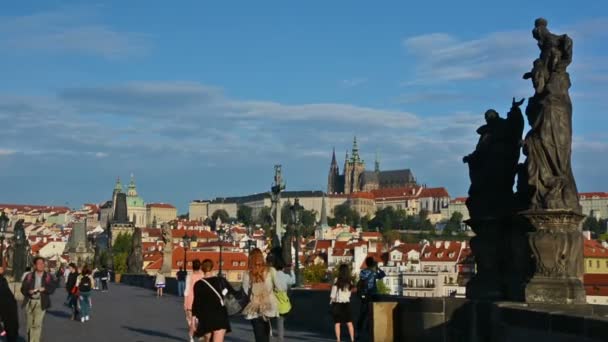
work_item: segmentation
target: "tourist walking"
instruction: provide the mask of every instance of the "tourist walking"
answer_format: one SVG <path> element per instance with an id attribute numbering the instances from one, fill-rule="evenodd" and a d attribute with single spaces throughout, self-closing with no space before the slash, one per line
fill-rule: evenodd
<path id="1" fill-rule="evenodd" d="M 193 270 L 191 274 L 187 276 L 186 283 L 186 287 L 184 293 L 184 308 L 189 329 L 189 334 L 190 342 L 194 342 L 194 336 L 198 323 L 198 319 L 192 315 L 192 308 L 194 297 L 194 284 L 204 276 L 203 272 L 201 270 L 201 262 L 198 258 L 192 261 L 192 266 Z"/>
<path id="2" fill-rule="evenodd" d="M 341 325 L 346 323 L 349 332 L 350 340 L 354 342 L 354 330 L 351 305 L 350 301 L 352 288 L 351 272 L 347 264 L 343 264 L 339 266 L 338 272 L 338 276 L 332 287 L 330 295 L 330 300 L 331 312 L 334 323 L 335 333 L 337 341 L 341 341 Z"/>
<path id="3" fill-rule="evenodd" d="M 195 283 L 193 288 L 194 296 L 192 307 L 192 314 L 198 319 L 198 323 L 195 334 L 196 337 L 204 337 L 206 342 L 223 342 L 225 335 L 231 331 L 227 310 L 224 304 L 224 297 L 229 293 L 235 294 L 235 292 L 231 285 L 222 277 L 212 275 L 213 263 L 210 259 L 205 259 L 202 263 L 202 267 L 203 277 Z"/>
<path id="4" fill-rule="evenodd" d="M 4 267 L 0 263 L 0 336 L 4 336 L 7 342 L 16 342 L 18 338 L 18 311 L 17 302 L 10 288 L 7 280 L 4 275 Z"/>
<path id="5" fill-rule="evenodd" d="M 108 290 L 108 282 L 110 279 L 110 271 L 104 266 L 101 271 L 101 288 L 102 292 L 107 292 Z"/>
<path id="6" fill-rule="evenodd" d="M 95 283 L 93 278 L 89 269 L 85 266 L 82 271 L 77 280 L 78 286 L 78 290 L 79 296 L 78 296 L 80 308 L 80 318 L 82 323 L 89 321 L 90 317 L 91 301 L 91 292 L 94 287 Z"/>
<path id="7" fill-rule="evenodd" d="M 34 268 L 33 272 L 29 273 L 22 283 L 21 292 L 24 297 L 24 302 L 27 324 L 27 328 L 28 342 L 39 342 L 41 339 L 42 328 L 45 312 L 50 306 L 50 295 L 55 291 L 55 283 L 51 274 L 44 271 L 45 267 L 45 259 L 39 256 L 34 258 L 33 262 Z"/>
<path id="8" fill-rule="evenodd" d="M 384 278 L 386 275 L 384 271 L 378 268 L 377 264 L 373 258 L 374 257 L 366 257 L 365 262 L 366 268 L 360 271 L 359 280 L 357 284 L 357 293 L 361 301 L 359 316 L 357 322 L 357 329 L 360 335 L 363 331 L 368 331 L 369 327 L 369 314 L 370 306 L 373 300 L 373 298 L 377 293 L 377 281 Z"/>
<path id="9" fill-rule="evenodd" d="M 78 277 L 79 275 L 77 266 L 73 263 L 69 263 L 69 273 L 66 282 L 67 300 L 67 304 L 72 310 L 72 314 L 71 319 L 75 321 L 78 317 Z"/>
<path id="10" fill-rule="evenodd" d="M 267 258 L 268 265 L 273 267 L 276 272 L 275 281 L 276 287 L 274 290 L 274 294 L 277 300 L 278 310 L 279 315 L 276 317 L 277 337 L 279 341 L 284 341 L 284 324 L 285 318 L 291 308 L 291 304 L 288 295 L 289 288 L 294 285 L 296 280 L 294 272 L 292 268 L 285 265 L 285 262 L 280 254 L 270 253 Z"/>
<path id="11" fill-rule="evenodd" d="M 185 289 L 186 282 L 187 272 L 184 268 L 180 267 L 178 273 L 177 271 L 176 276 L 178 284 L 178 296 L 183 298 Z"/>
<path id="12" fill-rule="evenodd" d="M 250 301 L 242 311 L 246 319 L 251 321 L 256 342 L 269 342 L 271 328 L 270 320 L 278 316 L 277 301 L 273 291 L 276 286 L 276 271 L 272 268 L 266 265 L 262 251 L 256 247 L 250 252 L 249 257 L 248 272 L 244 273 L 242 287 L 246 294 L 249 295 Z"/>
<path id="13" fill-rule="evenodd" d="M 101 272 L 99 268 L 95 268 L 92 272 L 92 275 L 94 279 L 94 290 L 101 290 Z"/>
<path id="14" fill-rule="evenodd" d="M 156 274 L 155 281 L 155 286 L 157 290 L 157 297 L 162 297 L 163 295 L 163 291 L 166 285 L 165 281 L 165 277 L 160 271 Z"/>

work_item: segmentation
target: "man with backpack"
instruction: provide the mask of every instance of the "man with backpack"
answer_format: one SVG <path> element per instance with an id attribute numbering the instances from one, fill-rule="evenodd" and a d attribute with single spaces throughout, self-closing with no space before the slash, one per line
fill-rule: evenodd
<path id="1" fill-rule="evenodd" d="M 26 313 L 28 342 L 38 342 L 41 340 L 42 326 L 46 310 L 51 306 L 50 295 L 55 291 L 55 282 L 51 274 L 45 271 L 45 259 L 38 256 L 33 259 L 34 270 L 26 275 L 22 283 L 21 292 L 24 297 L 23 305 Z"/>
<path id="2" fill-rule="evenodd" d="M 383 270 L 379 269 L 373 257 L 367 257 L 365 260 L 366 268 L 360 271 L 359 280 L 357 284 L 357 293 L 361 301 L 360 311 L 357 323 L 357 332 L 361 333 L 365 327 L 369 330 L 369 314 L 370 306 L 373 300 L 373 297 L 378 293 L 377 284 L 377 280 L 383 279 L 386 275 Z"/>

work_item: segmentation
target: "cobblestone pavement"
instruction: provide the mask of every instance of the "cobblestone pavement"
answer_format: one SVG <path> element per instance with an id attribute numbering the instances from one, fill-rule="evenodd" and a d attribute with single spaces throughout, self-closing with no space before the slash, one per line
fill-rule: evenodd
<path id="1" fill-rule="evenodd" d="M 89 342 L 138 342 L 187 341 L 187 330 L 182 307 L 182 299 L 175 296 L 167 295 L 161 298 L 155 297 L 155 293 L 146 289 L 117 284 L 110 284 L 110 291 L 104 293 L 95 291 L 92 296 L 92 304 L 91 321 L 83 323 L 70 320 L 70 310 L 63 305 L 67 294 L 63 288 L 59 288 L 52 297 L 52 306 L 47 312 L 44 323 L 43 336 L 43 341 L 58 342 L 84 341 Z M 332 332 L 304 331 L 295 331 L 289 330 L 289 321 L 286 320 L 286 341 L 332 341 Z M 227 336 L 226 341 L 245 342 L 253 341 L 253 336 L 250 324 L 241 318 L 236 318 L 232 320 L 232 332 Z M 25 336 L 25 318 L 21 311 L 20 326 L 21 336 Z"/>

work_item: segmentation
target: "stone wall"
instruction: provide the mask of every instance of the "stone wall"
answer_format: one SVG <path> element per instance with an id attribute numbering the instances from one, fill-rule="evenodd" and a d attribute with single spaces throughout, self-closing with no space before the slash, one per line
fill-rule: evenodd
<path id="1" fill-rule="evenodd" d="M 591 305 L 543 305 L 537 304 L 476 302 L 457 298 L 422 298 L 383 296 L 378 299 L 378 304 L 393 303 L 392 311 L 387 312 L 386 308 L 375 304 L 373 310 L 373 321 L 393 321 L 382 326 L 393 326 L 392 337 L 395 341 L 484 341 L 518 341 L 552 342 L 581 341 L 585 342 L 598 341 L 606 341 L 608 328 L 608 307 Z M 386 331 L 373 331 L 377 341 L 385 340 Z"/>

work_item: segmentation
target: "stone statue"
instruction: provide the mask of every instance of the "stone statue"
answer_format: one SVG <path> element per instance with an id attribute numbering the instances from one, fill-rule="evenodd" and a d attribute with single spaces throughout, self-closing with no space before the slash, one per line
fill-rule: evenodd
<path id="1" fill-rule="evenodd" d="M 580 214 L 581 210 L 578 200 L 578 193 L 571 167 L 572 119 L 572 106 L 569 94 L 570 78 L 566 70 L 572 59 L 572 40 L 566 35 L 554 35 L 547 29 L 547 20 L 540 18 L 535 21 L 535 27 L 532 32 L 540 49 L 540 57 L 534 61 L 533 70 L 523 75 L 525 79 L 531 79 L 536 93 L 529 99 L 526 113 L 531 129 L 525 138 L 524 147 L 524 153 L 527 157 L 525 164 L 527 183 L 526 196 L 529 209 L 568 209 Z"/>
<path id="2" fill-rule="evenodd" d="M 137 274 L 142 273 L 143 267 L 143 259 L 142 236 L 142 232 L 141 228 L 135 228 L 132 239 L 132 244 L 131 251 L 128 257 L 127 264 L 128 262 L 128 272 L 132 274 Z"/>
<path id="3" fill-rule="evenodd" d="M 160 271 L 161 273 L 166 275 L 171 274 L 172 270 L 172 254 L 173 250 L 172 241 L 172 232 L 171 227 L 168 223 L 163 223 L 161 228 L 162 232 L 162 239 L 164 243 L 163 252 L 163 264 Z"/>
<path id="4" fill-rule="evenodd" d="M 572 103 L 569 95 L 570 77 L 566 69 L 572 60 L 573 42 L 567 35 L 554 35 L 547 29 L 547 20 L 540 18 L 535 21 L 535 26 L 532 33 L 538 44 L 541 56 L 533 62 L 533 69 L 522 77 L 533 81 L 534 95 L 529 98 L 526 113 L 531 129 L 525 137 L 523 151 L 527 158 L 520 171 L 521 181 L 518 182 L 518 197 L 521 201 L 523 210 L 520 214 L 529 227 L 527 237 L 529 248 L 534 257 L 531 261 L 534 271 L 525 288 L 525 300 L 532 303 L 583 304 L 587 301 L 582 281 L 583 269 L 583 238 L 580 224 L 584 217 L 581 213 L 576 184 L 571 167 L 572 121 Z"/>
<path id="5" fill-rule="evenodd" d="M 25 220 L 21 219 L 16 222 L 14 229 L 14 236 L 13 273 L 14 279 L 20 279 L 25 271 L 25 270 L 28 265 L 28 244 L 25 233 L 24 226 L 24 221 Z"/>
<path id="6" fill-rule="evenodd" d="M 475 151 L 463 158 L 463 162 L 468 164 L 471 183 L 467 205 L 471 218 L 503 217 L 512 213 L 513 207 L 513 187 L 520 152 L 521 138 L 523 131 L 523 116 L 520 107 L 524 100 L 517 101 L 513 99 L 511 109 L 506 118 L 501 118 L 496 110 L 490 109 L 485 112 L 486 124 L 478 128 L 477 132 L 480 136 Z"/>

